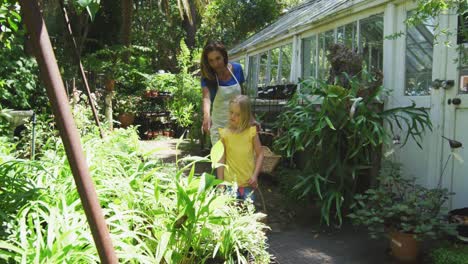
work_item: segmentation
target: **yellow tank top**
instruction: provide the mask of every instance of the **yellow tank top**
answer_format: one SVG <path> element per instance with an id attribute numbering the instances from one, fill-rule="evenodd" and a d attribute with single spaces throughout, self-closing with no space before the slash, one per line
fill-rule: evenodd
<path id="1" fill-rule="evenodd" d="M 224 127 L 219 129 L 220 138 L 224 140 L 226 163 L 227 167 L 224 172 L 224 180 L 230 182 L 237 182 L 239 187 L 249 187 L 248 181 L 252 176 L 255 168 L 254 165 L 254 138 L 256 134 L 256 127 L 252 126 L 239 133 L 234 133 Z"/>

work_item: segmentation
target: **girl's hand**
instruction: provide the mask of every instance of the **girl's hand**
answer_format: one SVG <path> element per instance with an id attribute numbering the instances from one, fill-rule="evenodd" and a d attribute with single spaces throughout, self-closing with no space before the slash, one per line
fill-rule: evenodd
<path id="1" fill-rule="evenodd" d="M 251 126 L 255 126 L 257 131 L 257 133 L 261 131 L 262 129 L 261 124 L 257 121 L 253 119 L 250 121 L 250 124 Z"/>
<path id="2" fill-rule="evenodd" d="M 248 182 L 251 187 L 253 188 L 257 188 L 258 186 L 258 181 L 257 176 L 252 176 L 249 180 Z"/>
<path id="3" fill-rule="evenodd" d="M 211 118 L 209 117 L 204 117 L 203 120 L 202 128 L 205 133 L 209 133 L 210 132 L 211 124 Z"/>

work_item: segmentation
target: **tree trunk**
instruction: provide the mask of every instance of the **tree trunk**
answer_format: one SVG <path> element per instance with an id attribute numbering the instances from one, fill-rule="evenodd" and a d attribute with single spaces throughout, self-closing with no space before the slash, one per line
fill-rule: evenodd
<path id="1" fill-rule="evenodd" d="M 131 0 L 122 0 L 122 21 L 121 38 L 122 44 L 127 47 L 129 47 L 131 43 L 131 26 L 132 22 L 133 6 L 133 1 Z M 128 62 L 130 54 L 127 52 L 125 52 L 124 56 L 123 61 Z"/>
<path id="2" fill-rule="evenodd" d="M 109 128 L 112 132 L 113 128 L 113 115 L 112 104 L 113 94 L 115 94 L 111 91 L 107 91 L 105 97 L 105 113 L 106 119 L 109 124 Z"/>
<path id="3" fill-rule="evenodd" d="M 131 0 L 122 0 L 122 21 L 121 38 L 122 44 L 128 47 L 130 45 L 131 39 L 131 28 L 133 9 L 133 1 Z"/>
<path id="4" fill-rule="evenodd" d="M 184 15 L 183 24 L 182 22 L 183 27 L 186 32 L 186 41 L 187 47 L 192 50 L 195 46 L 195 42 L 197 27 L 196 15 L 197 17 L 196 7 L 194 3 L 194 1 L 189 1 L 190 6 L 190 10 L 192 19 L 192 23 L 190 23 L 190 21 L 187 15 L 185 13 Z"/>

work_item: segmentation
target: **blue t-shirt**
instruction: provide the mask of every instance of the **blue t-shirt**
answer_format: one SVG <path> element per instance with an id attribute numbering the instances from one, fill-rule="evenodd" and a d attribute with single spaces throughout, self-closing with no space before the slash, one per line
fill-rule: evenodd
<path id="1" fill-rule="evenodd" d="M 234 75 L 239 83 L 240 84 L 244 83 L 245 81 L 243 70 L 241 64 L 233 62 L 229 62 L 232 66 L 232 70 L 231 70 Z M 217 89 L 216 79 L 214 81 L 216 85 L 215 87 L 209 87 L 206 79 L 202 77 L 201 80 L 201 87 L 208 87 L 208 88 L 210 92 L 211 102 L 213 102 L 216 95 Z M 234 85 L 237 83 L 235 79 L 231 76 L 230 80 L 225 81 L 219 80 L 219 85 L 224 86 L 229 86 Z"/>

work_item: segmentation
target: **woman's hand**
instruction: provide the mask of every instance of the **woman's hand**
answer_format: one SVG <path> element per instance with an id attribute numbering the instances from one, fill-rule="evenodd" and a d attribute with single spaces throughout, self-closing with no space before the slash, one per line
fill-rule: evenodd
<path id="1" fill-rule="evenodd" d="M 203 118 L 203 122 L 202 126 L 203 132 L 208 133 L 210 132 L 211 124 L 211 118 L 206 116 Z"/>

